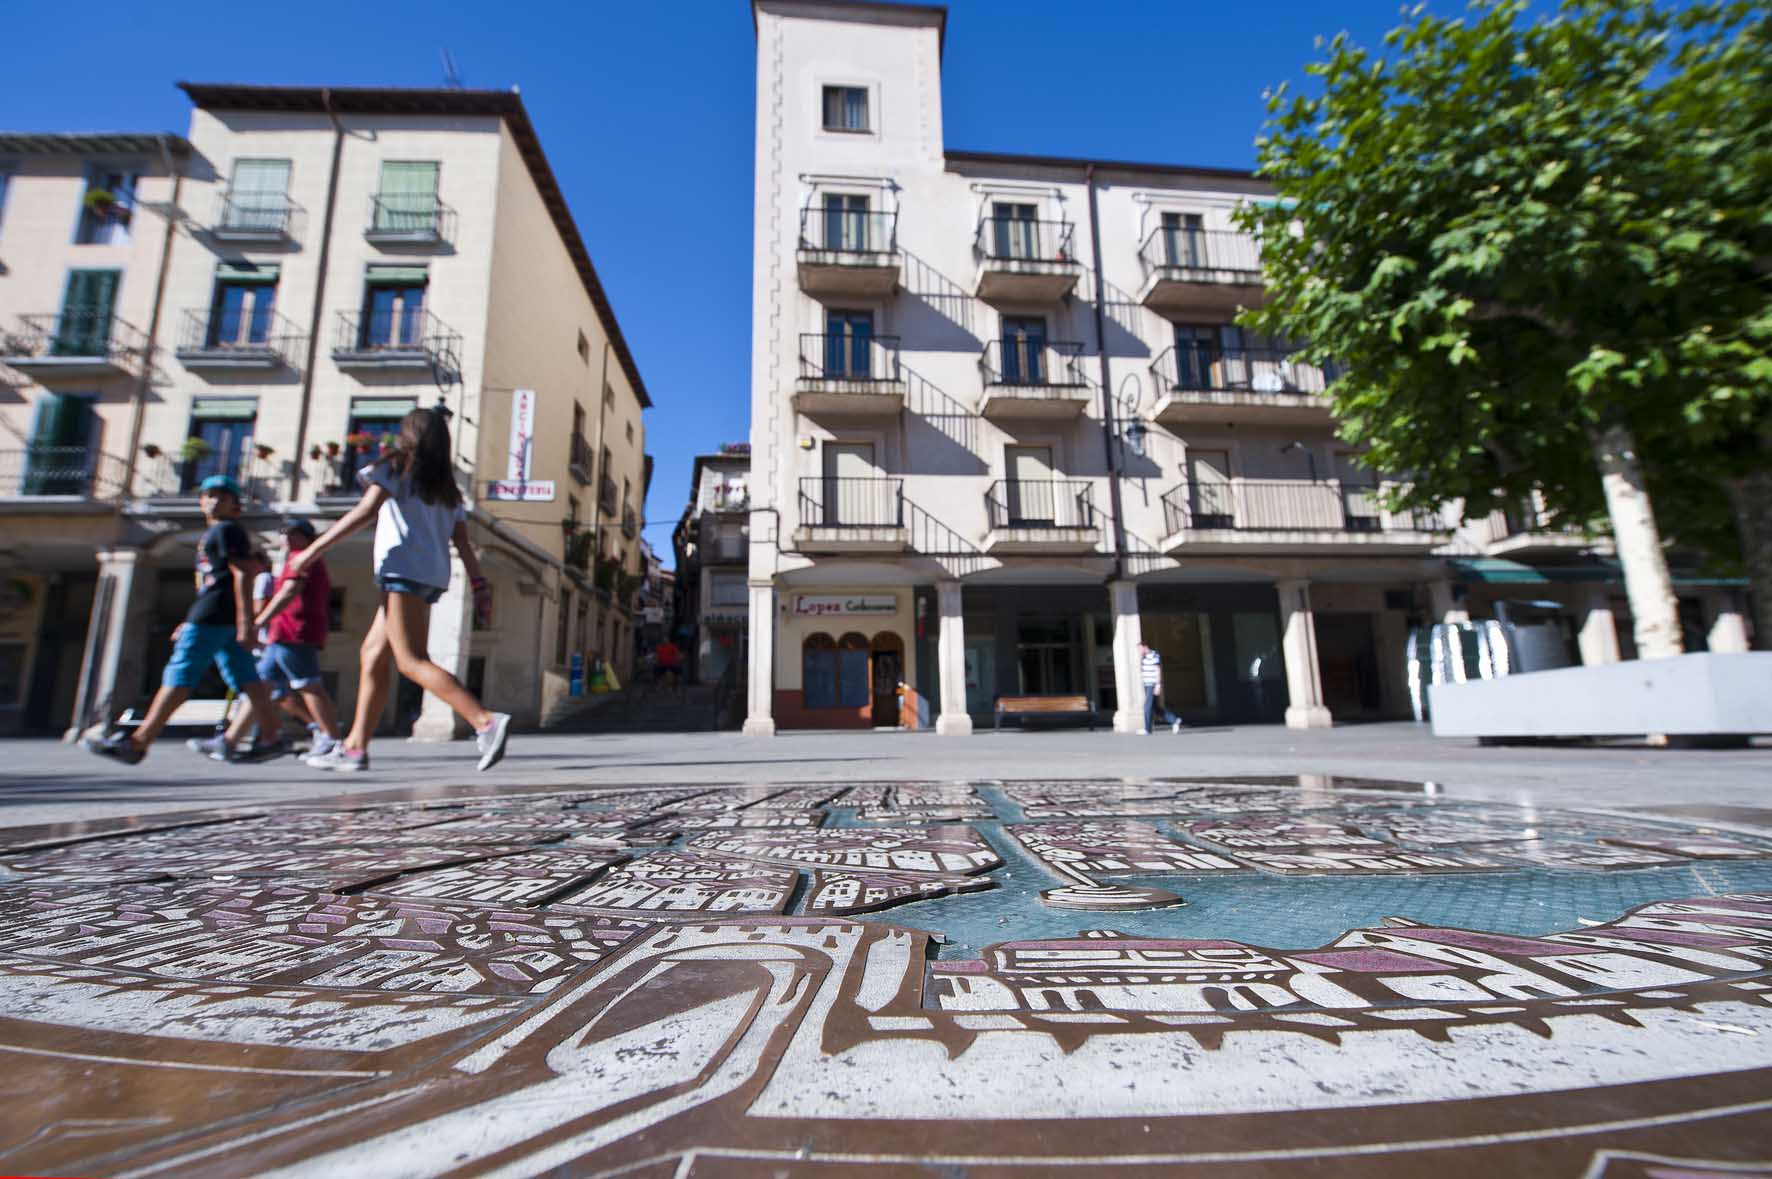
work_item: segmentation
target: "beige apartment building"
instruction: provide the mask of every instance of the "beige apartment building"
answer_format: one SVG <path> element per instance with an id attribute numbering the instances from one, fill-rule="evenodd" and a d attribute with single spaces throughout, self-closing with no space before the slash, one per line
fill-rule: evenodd
<path id="1" fill-rule="evenodd" d="M 64 732 L 110 717 L 149 695 L 191 593 L 191 552 L 201 528 L 194 488 L 208 474 L 232 474 L 249 492 L 247 524 L 273 545 L 281 518 L 304 515 L 323 528 L 356 501 L 355 476 L 411 407 L 448 409 L 476 547 L 494 587 L 494 626 L 475 629 L 460 567 L 432 616 L 431 653 L 496 706 L 533 725 L 566 690 L 573 655 L 631 665 L 640 577 L 639 521 L 646 485 L 643 412 L 650 398 L 525 110 L 516 92 L 182 85 L 194 105 L 189 136 L 0 135 L 0 573 L 9 594 L 0 615 L 0 732 Z M 346 703 L 355 695 L 356 646 L 377 605 L 367 532 L 332 556 L 334 633 L 322 661 Z M 450 711 L 404 684 L 386 719 L 392 729 L 441 738 L 455 729 Z"/>
<path id="2" fill-rule="evenodd" d="M 1620 583 L 1600 541 L 1548 529 L 1529 512 L 1469 524 L 1385 507 L 1385 480 L 1337 438 L 1324 389 L 1332 375 L 1295 361 L 1288 344 L 1237 327 L 1235 314 L 1264 298 L 1259 248 L 1231 220 L 1239 205 L 1271 199 L 1267 185 L 1245 171 L 950 150 L 942 138 L 943 7 L 808 0 L 755 0 L 757 71 L 747 732 L 793 727 L 929 727 L 958 735 L 989 719 L 1003 695 L 1083 695 L 1122 732 L 1141 726 L 1140 639 L 1160 652 L 1165 700 L 1191 722 L 1280 722 L 1300 728 L 1408 714 L 1405 648 L 1411 626 L 1477 616 L 1522 595 L 1560 620 L 1584 659 L 1618 659 Z M 1739 620 L 1738 591 L 1723 583 L 1691 582 L 1694 626 L 1724 634 Z"/>

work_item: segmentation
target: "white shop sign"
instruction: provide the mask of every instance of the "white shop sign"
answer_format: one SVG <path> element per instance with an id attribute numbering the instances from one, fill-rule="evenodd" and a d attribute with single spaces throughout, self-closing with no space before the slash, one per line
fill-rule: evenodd
<path id="1" fill-rule="evenodd" d="M 485 498 L 495 501 L 550 502 L 556 498 L 556 486 L 554 481 L 495 480 L 487 482 Z"/>
<path id="2" fill-rule="evenodd" d="M 507 476 L 507 483 L 527 484 L 532 457 L 536 399 L 535 391 L 528 389 L 515 389 L 512 394 Z M 553 499 L 551 490 L 546 498 Z"/>
<path id="3" fill-rule="evenodd" d="M 833 594 L 814 595 L 804 594 L 796 596 L 792 613 L 798 617 L 819 617 L 841 615 L 890 615 L 898 613 L 900 607 L 897 595 Z"/>

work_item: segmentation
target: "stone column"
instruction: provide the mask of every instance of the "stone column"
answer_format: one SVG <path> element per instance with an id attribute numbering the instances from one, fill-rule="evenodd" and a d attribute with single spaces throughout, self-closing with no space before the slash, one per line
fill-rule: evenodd
<path id="1" fill-rule="evenodd" d="M 1470 618 L 1468 608 L 1455 597 L 1453 583 L 1449 580 L 1439 580 L 1428 583 L 1431 616 L 1434 622 L 1443 623 L 1455 623 L 1468 622 Z"/>
<path id="2" fill-rule="evenodd" d="M 936 723 L 938 735 L 966 736 L 972 734 L 973 726 L 966 702 L 964 627 L 961 583 L 957 581 L 937 582 L 938 616 L 938 670 L 941 710 Z"/>
<path id="3" fill-rule="evenodd" d="M 1578 643 L 1582 666 L 1593 666 L 1616 663 L 1622 658 L 1614 614 L 1606 588 L 1602 586 L 1591 586 L 1586 589 L 1582 603 L 1583 614 L 1578 636 Z"/>
<path id="4" fill-rule="evenodd" d="M 1710 623 L 1707 639 L 1707 649 L 1713 653 L 1744 653 L 1750 651 L 1745 615 L 1735 594 L 1724 591 L 1704 595 L 1704 608 Z"/>
<path id="5" fill-rule="evenodd" d="M 63 739 L 76 740 L 90 727 L 105 727 L 122 711 L 140 702 L 144 671 L 140 638 L 146 631 L 153 598 L 153 572 L 142 549 L 118 547 L 96 550 L 99 575 L 86 640 L 74 710 Z"/>
<path id="6" fill-rule="evenodd" d="M 1324 705 L 1313 613 L 1310 600 L 1308 580 L 1287 580 L 1276 583 L 1280 605 L 1283 635 L 1282 642 L 1290 703 L 1285 713 L 1285 726 L 1296 729 L 1326 728 L 1332 725 L 1331 715 Z"/>
<path id="7" fill-rule="evenodd" d="M 774 736 L 776 728 L 772 715 L 775 648 L 775 592 L 772 583 L 752 581 L 749 587 L 749 617 L 748 688 L 747 717 L 743 725 L 743 734 L 757 736 Z"/>
<path id="8" fill-rule="evenodd" d="M 1142 632 L 1136 583 L 1130 580 L 1109 582 L 1110 607 L 1113 623 L 1113 651 L 1115 674 L 1116 706 L 1113 722 L 1114 732 L 1136 734 L 1143 724 L 1143 693 L 1138 648 L 1142 639 Z"/>
<path id="9" fill-rule="evenodd" d="M 445 594 L 431 608 L 428 648 L 430 660 L 465 683 L 472 623 L 472 599 L 466 570 L 458 554 L 452 550 L 450 582 Z M 413 725 L 412 739 L 420 741 L 448 741 L 469 731 L 468 725 L 441 699 L 427 693 L 423 696 L 420 714 Z M 397 682 L 392 697 L 397 698 Z"/>

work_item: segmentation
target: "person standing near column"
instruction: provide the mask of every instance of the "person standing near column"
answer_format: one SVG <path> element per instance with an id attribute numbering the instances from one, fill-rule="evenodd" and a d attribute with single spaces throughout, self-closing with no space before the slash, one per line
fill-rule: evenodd
<path id="1" fill-rule="evenodd" d="M 1161 656 L 1142 640 L 1139 645 L 1140 671 L 1144 694 L 1143 725 L 1139 731 L 1139 735 L 1149 735 L 1159 709 L 1164 722 L 1170 724 L 1172 732 L 1179 733 L 1183 722 L 1161 702 L 1162 687 Z"/>

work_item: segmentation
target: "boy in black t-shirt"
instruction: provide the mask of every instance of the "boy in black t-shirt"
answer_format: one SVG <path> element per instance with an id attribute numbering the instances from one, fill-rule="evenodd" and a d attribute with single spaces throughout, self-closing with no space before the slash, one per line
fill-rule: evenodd
<path id="1" fill-rule="evenodd" d="M 212 475 L 200 484 L 199 501 L 207 527 L 198 544 L 195 565 L 197 596 L 183 622 L 174 632 L 174 652 L 164 672 L 163 683 L 134 735 L 115 733 L 103 738 L 88 738 L 83 744 L 93 753 L 130 764 L 139 763 L 174 712 L 200 683 L 205 667 L 213 661 L 232 690 L 248 695 L 260 736 L 249 756 L 260 760 L 287 751 L 267 685 L 259 677 L 247 650 L 253 639 L 253 613 L 250 603 L 251 580 L 261 567 L 244 529 L 236 521 L 242 510 L 242 491 L 232 478 Z"/>

